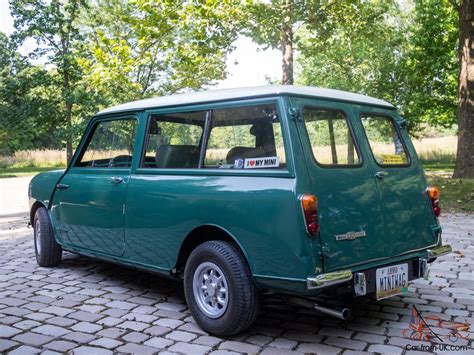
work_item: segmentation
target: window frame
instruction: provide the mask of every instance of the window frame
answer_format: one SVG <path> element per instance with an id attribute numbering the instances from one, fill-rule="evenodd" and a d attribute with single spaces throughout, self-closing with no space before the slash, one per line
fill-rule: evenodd
<path id="1" fill-rule="evenodd" d="M 373 160 L 379 167 L 384 168 L 395 168 L 399 167 L 404 168 L 410 167 L 412 164 L 412 159 L 407 146 L 405 140 L 401 134 L 400 128 L 397 121 L 391 116 L 387 114 L 377 112 L 375 113 L 367 111 L 361 111 L 359 114 L 360 123 L 363 131 L 363 133 L 367 142 L 370 153 Z M 405 154 L 407 158 L 407 163 L 403 164 L 380 164 L 376 159 L 372 148 L 365 128 L 363 122 L 363 117 L 374 117 L 385 118 L 389 120 L 393 126 L 402 144 Z"/>
<path id="2" fill-rule="evenodd" d="M 302 118 L 303 124 L 304 129 L 307 140 L 312 158 L 316 165 L 322 168 L 327 169 L 354 168 L 361 168 L 364 163 L 364 159 L 360 149 L 358 140 L 353 127 L 352 123 L 349 118 L 351 117 L 345 110 L 337 108 L 330 108 L 322 106 L 314 105 L 305 105 L 301 107 L 300 113 Z M 358 158 L 359 161 L 358 164 L 327 164 L 321 163 L 317 160 L 315 156 L 312 148 L 311 141 L 307 128 L 304 113 L 304 109 L 321 110 L 343 113 L 343 114 L 348 127 L 351 133 L 351 135 Z"/>
<path id="3" fill-rule="evenodd" d="M 180 112 L 180 113 L 202 111 L 207 111 L 211 112 L 216 109 L 220 109 L 251 106 L 256 106 L 266 104 L 274 104 L 280 119 L 284 147 L 285 153 L 286 167 L 278 169 L 235 169 L 201 168 L 203 167 L 185 169 L 167 168 L 145 168 L 141 167 L 141 162 L 134 171 L 133 174 L 162 175 L 193 175 L 200 176 L 204 175 L 213 176 L 253 176 L 286 177 L 291 178 L 295 177 L 294 172 L 293 155 L 289 133 L 288 119 L 286 118 L 285 109 L 284 96 L 276 95 L 263 98 L 240 99 L 194 104 L 179 106 L 150 109 L 143 111 L 146 129 L 139 138 L 142 138 L 141 143 L 142 152 L 146 148 L 145 143 L 150 117 L 154 115 L 159 115 Z M 200 159 L 205 159 L 205 154 L 207 150 L 208 141 L 212 118 L 212 116 L 207 118 L 208 124 L 203 133 L 206 137 L 205 148 L 202 155 L 200 155 Z"/>
<path id="4" fill-rule="evenodd" d="M 84 136 L 84 140 L 80 142 L 77 150 L 77 154 L 74 155 L 68 168 L 77 169 L 92 169 L 102 171 L 106 169 L 113 170 L 117 169 L 124 170 L 132 170 L 133 162 L 135 158 L 136 147 L 139 131 L 139 121 L 138 117 L 134 114 L 125 114 L 119 116 L 101 117 L 91 120 Z M 118 121 L 121 120 L 126 120 L 135 121 L 135 133 L 133 143 L 133 148 L 132 157 L 129 167 L 99 167 L 101 168 L 90 166 L 79 166 L 77 165 L 83 157 L 96 130 L 99 125 L 105 122 Z"/>
<path id="5" fill-rule="evenodd" d="M 152 120 L 152 116 L 157 116 L 164 115 L 168 113 L 184 113 L 201 112 L 205 113 L 205 119 L 204 124 L 202 128 L 201 140 L 203 143 L 205 138 L 206 132 L 206 126 L 208 125 L 209 115 L 209 110 L 195 110 L 187 111 L 189 110 L 181 111 L 177 110 L 164 113 L 147 113 L 145 118 L 146 122 L 145 127 L 145 133 L 141 147 L 140 157 L 137 169 L 156 170 L 167 170 L 171 168 L 164 168 L 148 167 L 144 166 L 144 159 L 146 155 L 146 150 L 148 146 L 149 140 L 149 134 L 148 134 L 150 126 Z M 192 170 L 201 168 L 202 160 L 202 154 L 203 144 L 201 144 L 198 166 L 198 168 L 188 168 L 172 169 L 175 170 Z M 207 147 L 207 140 L 206 145 Z"/>

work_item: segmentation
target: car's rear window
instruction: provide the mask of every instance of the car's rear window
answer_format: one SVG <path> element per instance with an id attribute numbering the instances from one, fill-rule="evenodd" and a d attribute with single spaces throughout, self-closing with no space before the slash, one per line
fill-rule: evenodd
<path id="1" fill-rule="evenodd" d="M 377 163 L 382 166 L 388 166 L 393 165 L 398 166 L 409 165 L 409 158 L 405 146 L 392 118 L 385 116 L 383 116 L 365 114 L 361 116 L 361 120 L 373 155 Z"/>
<path id="2" fill-rule="evenodd" d="M 328 167 L 347 166 L 355 166 L 360 165 L 361 161 L 351 128 L 344 112 L 340 111 L 318 108 L 306 107 L 303 111 L 303 115 L 306 129 L 314 158 L 318 164 Z"/>

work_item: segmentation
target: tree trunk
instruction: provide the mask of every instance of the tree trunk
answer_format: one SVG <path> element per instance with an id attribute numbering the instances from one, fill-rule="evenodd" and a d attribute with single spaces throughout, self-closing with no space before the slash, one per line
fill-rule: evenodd
<path id="1" fill-rule="evenodd" d="M 68 165 L 71 160 L 73 155 L 72 138 L 72 134 L 71 130 L 72 126 L 72 103 L 68 102 L 67 101 L 65 106 L 66 114 L 66 120 L 67 134 L 66 143 L 67 161 Z"/>
<path id="2" fill-rule="evenodd" d="M 63 88 L 65 96 L 65 115 L 67 132 L 66 133 L 66 144 L 67 164 L 71 161 L 73 153 L 72 142 L 72 107 L 73 105 L 69 97 L 70 93 L 70 89 L 69 74 L 66 67 L 66 69 L 63 73 Z"/>
<path id="3" fill-rule="evenodd" d="M 282 56 L 282 84 L 287 85 L 293 85 L 293 31 L 291 17 L 291 13 L 292 9 L 291 2 L 293 0 L 286 0 L 283 4 L 284 8 L 283 9 L 283 21 L 281 38 Z"/>
<path id="4" fill-rule="evenodd" d="M 460 69 L 459 76 L 459 91 L 458 116 L 458 143 L 456 164 L 454 174 L 454 178 L 474 178 L 474 39 L 474 0 L 462 0 L 459 9 L 459 65 Z"/>

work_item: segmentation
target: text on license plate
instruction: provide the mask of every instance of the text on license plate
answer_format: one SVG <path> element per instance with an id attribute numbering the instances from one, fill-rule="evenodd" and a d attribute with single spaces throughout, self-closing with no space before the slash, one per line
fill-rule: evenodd
<path id="1" fill-rule="evenodd" d="M 402 264 L 398 265 L 394 265 L 383 268 L 376 269 L 376 296 L 378 300 L 383 299 L 397 295 L 406 293 L 408 285 L 408 264 Z"/>

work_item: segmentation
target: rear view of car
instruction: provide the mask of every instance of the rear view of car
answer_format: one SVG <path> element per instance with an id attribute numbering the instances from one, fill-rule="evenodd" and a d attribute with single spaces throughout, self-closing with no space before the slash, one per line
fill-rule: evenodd
<path id="1" fill-rule="evenodd" d="M 441 243 L 441 228 L 437 219 L 440 213 L 439 190 L 434 187 L 428 187 L 418 158 L 408 135 L 405 122 L 390 105 L 360 105 L 338 102 L 330 102 L 306 98 L 294 98 L 291 103 L 302 115 L 298 128 L 307 157 L 307 162 L 311 183 L 311 191 L 305 191 L 306 198 L 313 197 L 317 202 L 317 221 L 307 221 L 307 231 L 320 241 L 315 253 L 320 255 L 325 275 L 346 270 L 353 274 L 355 295 L 360 295 L 375 292 L 378 300 L 407 292 L 408 281 L 423 276 L 426 270 L 426 263 L 433 260 Z M 309 288 L 317 290 L 320 286 L 316 277 L 308 279 Z M 343 274 L 339 278 L 343 284 L 348 277 Z M 304 198 L 301 204 L 305 212 Z"/>

